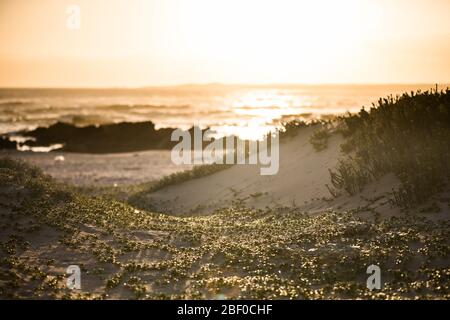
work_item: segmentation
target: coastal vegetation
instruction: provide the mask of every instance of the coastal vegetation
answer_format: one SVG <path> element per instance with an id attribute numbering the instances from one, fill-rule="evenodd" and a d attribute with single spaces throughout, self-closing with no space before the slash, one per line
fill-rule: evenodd
<path id="1" fill-rule="evenodd" d="M 326 211 L 314 215 L 291 208 L 280 209 L 254 210 L 238 207 L 219 210 L 207 216 L 178 217 L 140 210 L 122 202 L 79 194 L 54 181 L 39 170 L 16 160 L 1 158 L 0 163 L 0 196 L 2 200 L 0 220 L 0 297 L 5 298 L 57 298 L 86 299 L 127 298 L 166 299 L 170 298 L 285 299 L 355 298 L 376 299 L 449 298 L 448 267 L 445 263 L 449 253 L 449 222 L 436 220 L 419 212 L 408 215 L 383 219 L 373 211 L 370 219 L 361 219 L 358 210 L 342 211 Z M 81 266 L 82 291 L 70 290 L 65 287 L 65 268 L 73 263 Z M 372 291 L 366 288 L 366 267 L 375 263 L 381 267 L 383 291 Z"/>
<path id="2" fill-rule="evenodd" d="M 383 98 L 367 112 L 364 108 L 357 114 L 340 118 L 340 132 L 344 136 L 345 140 L 341 147 L 345 155 L 339 162 L 338 166 L 330 172 L 331 182 L 335 189 L 353 195 L 362 190 L 367 183 L 378 179 L 388 173 L 394 173 L 401 183 L 400 187 L 393 191 L 393 202 L 397 205 L 407 208 L 413 207 L 426 201 L 433 195 L 443 190 L 449 181 L 450 175 L 450 89 L 443 91 L 431 91 L 406 93 L 401 96 Z"/>

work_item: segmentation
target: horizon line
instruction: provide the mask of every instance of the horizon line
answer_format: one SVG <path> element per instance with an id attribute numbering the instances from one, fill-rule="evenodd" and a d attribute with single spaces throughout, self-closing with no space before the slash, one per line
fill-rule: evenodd
<path id="1" fill-rule="evenodd" d="M 80 86 L 0 86 L 0 90 L 11 89 L 33 89 L 35 90 L 40 89 L 47 90 L 51 89 L 60 90 L 80 89 L 85 90 L 125 90 L 154 89 L 192 87 L 256 87 L 297 86 L 314 86 L 318 87 L 333 86 L 410 86 L 426 86 L 430 85 L 435 86 L 450 86 L 450 81 L 446 82 L 384 82 L 350 83 L 275 83 L 223 83 L 219 82 L 197 83 L 188 83 L 170 84 L 152 85 L 130 86 L 90 86 L 86 87 Z"/>

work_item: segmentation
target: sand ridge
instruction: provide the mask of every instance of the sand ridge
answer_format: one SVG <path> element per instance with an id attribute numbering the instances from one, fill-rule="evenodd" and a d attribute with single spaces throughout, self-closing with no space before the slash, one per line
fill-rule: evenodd
<path id="1" fill-rule="evenodd" d="M 267 207 L 282 207 L 286 206 L 297 207 L 305 206 L 313 202 L 323 204 L 323 199 L 332 197 L 325 185 L 330 183 L 328 170 L 333 168 L 337 163 L 340 153 L 340 144 L 344 138 L 338 134 L 332 135 L 325 150 L 317 152 L 310 143 L 309 139 L 315 127 L 302 128 L 296 136 L 287 138 L 280 144 L 280 166 L 279 171 L 276 175 L 270 176 L 259 175 L 259 165 L 237 165 L 209 176 L 184 182 L 178 185 L 170 186 L 148 195 L 146 200 L 149 205 L 159 211 L 183 214 L 187 213 L 202 214 L 209 213 L 215 209 L 237 204 L 260 209 Z"/>

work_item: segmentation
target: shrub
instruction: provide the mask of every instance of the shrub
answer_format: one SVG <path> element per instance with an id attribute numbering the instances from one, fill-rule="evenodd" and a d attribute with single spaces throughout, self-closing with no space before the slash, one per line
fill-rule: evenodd
<path id="1" fill-rule="evenodd" d="M 328 146 L 328 140 L 330 136 L 331 135 L 329 130 L 326 126 L 322 126 L 322 127 L 314 131 L 309 140 L 313 147 L 316 151 L 320 151 L 326 149 Z"/>
<path id="2" fill-rule="evenodd" d="M 345 138 L 342 149 L 347 155 L 330 174 L 333 186 L 337 189 L 342 189 L 351 194 L 358 192 L 368 182 L 378 178 L 387 173 L 392 172 L 399 178 L 401 185 L 399 189 L 394 191 L 394 202 L 401 206 L 406 207 L 424 202 L 432 195 L 440 191 L 450 178 L 450 89 L 443 91 L 430 91 L 404 94 L 395 98 L 391 97 L 378 100 L 378 105 L 371 108 L 369 112 L 363 109 L 357 115 L 349 115 L 340 119 L 343 124 L 341 131 Z"/>

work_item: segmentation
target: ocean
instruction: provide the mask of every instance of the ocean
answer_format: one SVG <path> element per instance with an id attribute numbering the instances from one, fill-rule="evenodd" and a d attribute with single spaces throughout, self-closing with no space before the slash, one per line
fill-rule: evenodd
<path id="1" fill-rule="evenodd" d="M 43 126 L 48 126 L 59 121 L 74 124 L 78 126 L 98 125 L 110 123 L 151 121 L 155 123 L 157 128 L 166 127 L 188 128 L 194 125 L 213 128 L 220 135 L 234 134 L 246 139 L 257 139 L 284 122 L 297 118 L 307 121 L 358 111 L 364 106 L 369 109 L 379 98 L 419 90 L 435 89 L 435 84 L 411 85 L 229 85 L 212 84 L 208 85 L 190 85 L 128 89 L 0 89 L 0 134 L 11 133 Z M 441 90 L 448 85 L 440 85 Z"/>

